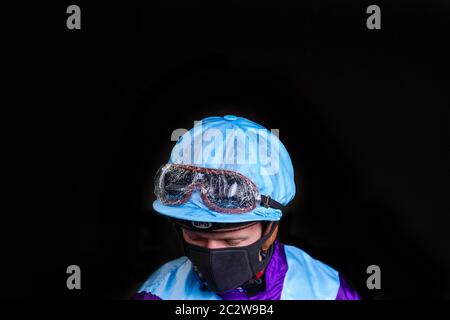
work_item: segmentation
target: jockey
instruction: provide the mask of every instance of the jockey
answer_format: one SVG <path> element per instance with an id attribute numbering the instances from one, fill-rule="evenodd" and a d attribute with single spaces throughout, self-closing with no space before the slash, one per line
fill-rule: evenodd
<path id="1" fill-rule="evenodd" d="M 134 299 L 189 300 L 263 300 L 308 299 L 347 300 L 360 299 L 358 294 L 338 271 L 315 259 L 299 248 L 281 243 L 277 240 L 278 224 L 282 216 L 282 210 L 295 196 L 294 172 L 290 156 L 276 134 L 245 118 L 229 115 L 222 117 L 209 117 L 197 123 L 192 129 L 181 136 L 173 149 L 168 163 L 162 166 L 155 176 L 155 199 L 153 209 L 173 221 L 183 242 L 185 255 L 166 263 L 153 273 L 140 288 Z"/>

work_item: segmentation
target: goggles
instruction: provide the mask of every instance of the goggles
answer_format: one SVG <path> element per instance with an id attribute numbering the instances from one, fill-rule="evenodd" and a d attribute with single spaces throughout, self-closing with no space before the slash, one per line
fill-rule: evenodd
<path id="1" fill-rule="evenodd" d="M 257 187 L 250 179 L 239 173 L 231 170 L 203 168 L 189 165 L 175 164 L 166 164 L 159 169 L 155 177 L 155 187 L 154 191 L 157 198 L 162 204 L 177 206 L 187 202 L 195 190 L 199 190 L 204 204 L 210 209 L 217 212 L 226 213 L 243 213 L 251 211 L 256 208 L 258 204 L 267 208 L 282 209 L 282 205 L 268 196 L 260 194 Z"/>

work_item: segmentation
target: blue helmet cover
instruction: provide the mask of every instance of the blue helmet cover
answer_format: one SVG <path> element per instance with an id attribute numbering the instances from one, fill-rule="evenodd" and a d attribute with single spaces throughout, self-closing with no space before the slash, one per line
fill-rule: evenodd
<path id="1" fill-rule="evenodd" d="M 275 134 L 260 125 L 245 118 L 229 115 L 222 117 L 209 117 L 195 123 L 194 128 L 184 133 L 178 140 L 173 149 L 168 163 L 183 164 L 206 168 L 232 170 L 242 174 L 254 182 L 262 195 L 269 196 L 283 205 L 287 205 L 293 198 L 295 194 L 294 172 L 290 156 L 284 146 Z M 252 221 L 279 221 L 283 215 L 280 209 L 269 208 L 259 205 L 250 212 L 235 214 L 222 213 L 211 210 L 201 201 L 200 190 L 195 190 L 187 202 L 177 206 L 166 205 L 157 200 L 153 202 L 153 209 L 163 215 L 174 218 L 193 221 L 229 223 Z"/>

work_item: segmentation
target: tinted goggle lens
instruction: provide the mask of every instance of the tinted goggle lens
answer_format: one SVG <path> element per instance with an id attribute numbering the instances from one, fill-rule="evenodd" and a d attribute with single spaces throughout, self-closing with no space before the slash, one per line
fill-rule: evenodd
<path id="1" fill-rule="evenodd" d="M 247 183 L 238 177 L 233 175 L 225 175 L 225 177 L 220 177 L 212 176 L 209 183 L 206 184 L 207 191 L 206 196 L 208 200 L 220 207 L 228 209 L 243 208 L 248 208 L 254 206 L 255 202 L 255 190 Z"/>
<path id="2" fill-rule="evenodd" d="M 176 202 L 182 200 L 185 196 L 187 192 L 189 192 L 188 188 L 193 184 L 195 173 L 192 171 L 182 167 L 174 166 L 164 166 L 159 169 L 156 175 L 155 180 L 155 195 L 163 202 Z"/>

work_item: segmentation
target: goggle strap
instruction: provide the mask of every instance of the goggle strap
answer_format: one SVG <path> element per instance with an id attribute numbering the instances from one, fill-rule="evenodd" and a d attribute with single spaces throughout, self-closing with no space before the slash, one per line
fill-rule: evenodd
<path id="1" fill-rule="evenodd" d="M 268 196 L 262 195 L 260 196 L 261 200 L 261 205 L 267 208 L 283 209 L 284 206 L 278 202 L 274 200 Z"/>

